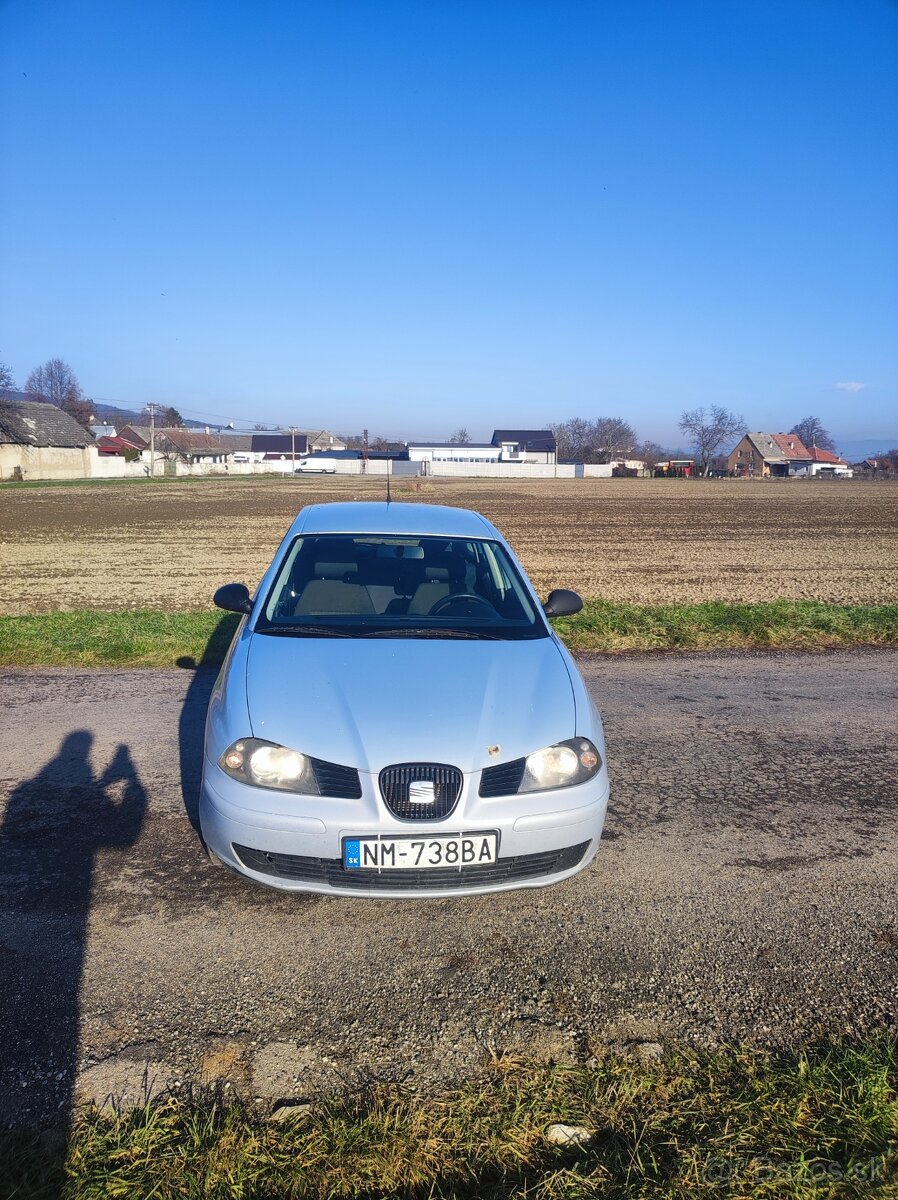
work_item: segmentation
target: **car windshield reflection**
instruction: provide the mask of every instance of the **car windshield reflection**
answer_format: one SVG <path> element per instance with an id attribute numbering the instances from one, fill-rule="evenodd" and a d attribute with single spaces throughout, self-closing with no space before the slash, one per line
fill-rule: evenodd
<path id="1" fill-rule="evenodd" d="M 283 561 L 254 628 L 257 632 L 293 636 L 452 638 L 496 640 L 512 640 L 550 636 L 548 626 L 503 546 L 492 540 L 384 535 L 310 535 L 296 538 Z"/>

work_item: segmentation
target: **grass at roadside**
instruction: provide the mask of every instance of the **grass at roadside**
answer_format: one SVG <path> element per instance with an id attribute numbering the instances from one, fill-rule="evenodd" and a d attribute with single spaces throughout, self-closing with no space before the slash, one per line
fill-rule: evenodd
<path id="1" fill-rule="evenodd" d="M 556 622 L 558 631 L 573 651 L 597 651 L 788 648 L 795 649 L 859 646 L 898 646 L 898 605 L 848 606 L 814 602 L 786 602 L 741 605 L 718 603 L 660 606 L 634 605 L 589 599 L 580 614 Z M 215 611 L 172 613 L 144 610 L 126 612 L 78 611 L 0 618 L 0 666 L 154 667 L 175 665 L 178 659 L 190 658 L 209 666 L 221 663 L 237 624 L 237 617 Z"/>
<path id="2" fill-rule="evenodd" d="M 499 1061 L 477 1083 L 434 1097 L 380 1084 L 340 1098 L 321 1099 L 282 1123 L 242 1103 L 211 1096 L 164 1100 L 118 1118 L 91 1113 L 76 1121 L 65 1156 L 47 1154 L 48 1138 L 28 1133 L 0 1135 L 0 1195 L 30 1200 L 63 1194 L 70 1200 L 149 1196 L 189 1200 L 301 1198 L 525 1198 L 544 1200 L 590 1197 L 796 1197 L 894 1195 L 898 1182 L 898 1042 L 884 1033 L 778 1058 L 759 1051 L 680 1052 L 650 1066 L 618 1058 L 599 1062 L 596 1067 L 539 1068 Z M 558 1122 L 583 1128 L 589 1136 L 581 1145 L 553 1145 L 547 1133 Z"/>
<path id="3" fill-rule="evenodd" d="M 54 480 L 10 480 L 0 481 L 0 490 L 18 491 L 32 489 L 79 487 L 105 487 L 123 484 L 136 485 L 175 485 L 183 483 L 208 482 L 228 482 L 249 480 L 266 481 L 292 481 L 292 475 L 281 472 L 255 472 L 251 474 L 215 474 L 191 476 L 168 476 L 158 473 L 153 477 L 146 475 L 140 475 L 104 478 L 81 478 Z"/>
<path id="4" fill-rule="evenodd" d="M 205 612 L 171 613 L 148 610 L 129 612 L 105 612 L 89 610 L 0 618 L 0 666 L 146 667 L 175 666 L 179 659 L 191 658 L 198 664 L 217 666 L 222 661 L 239 622 L 238 616 L 217 611 Z"/>
<path id="5" fill-rule="evenodd" d="M 749 604 L 714 602 L 657 606 L 620 603 L 595 599 L 585 601 L 583 610 L 574 617 L 557 620 L 556 629 L 573 651 L 594 651 L 787 648 L 804 649 L 864 645 L 898 645 L 898 604 L 869 606 L 843 605 L 812 601 L 783 601 Z"/>

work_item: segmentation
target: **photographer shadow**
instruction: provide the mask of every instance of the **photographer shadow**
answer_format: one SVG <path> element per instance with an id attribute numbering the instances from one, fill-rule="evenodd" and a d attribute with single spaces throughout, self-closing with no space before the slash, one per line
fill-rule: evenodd
<path id="1" fill-rule="evenodd" d="M 44 1167 L 50 1189 L 55 1179 L 60 1188 L 72 1113 L 78 1065 L 81 984 L 97 856 L 112 851 L 123 852 L 135 844 L 145 820 L 147 797 L 126 745 L 120 744 L 102 774 L 95 777 L 91 763 L 94 735 L 81 728 L 66 735 L 55 755 L 36 775 L 16 786 L 8 799 L 0 826 L 0 910 L 3 926 L 0 965 L 0 1126 L 32 1138 L 43 1128 Z"/>

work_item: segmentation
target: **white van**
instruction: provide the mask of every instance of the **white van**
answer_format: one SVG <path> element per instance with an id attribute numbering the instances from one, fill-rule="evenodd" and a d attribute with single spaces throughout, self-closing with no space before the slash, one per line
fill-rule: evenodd
<path id="1" fill-rule="evenodd" d="M 336 460 L 324 453 L 318 453 L 304 456 L 298 460 L 294 473 L 298 474 L 313 473 L 336 473 Z"/>

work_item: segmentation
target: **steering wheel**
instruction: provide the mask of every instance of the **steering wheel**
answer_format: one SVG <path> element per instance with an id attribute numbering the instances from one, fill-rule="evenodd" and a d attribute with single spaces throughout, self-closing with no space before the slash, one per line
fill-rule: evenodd
<path id="1" fill-rule="evenodd" d="M 437 600 L 429 610 L 428 615 L 439 616 L 458 602 L 471 602 L 489 611 L 489 615 L 496 615 L 496 610 L 490 602 L 477 594 L 466 592 L 449 594 Z"/>

